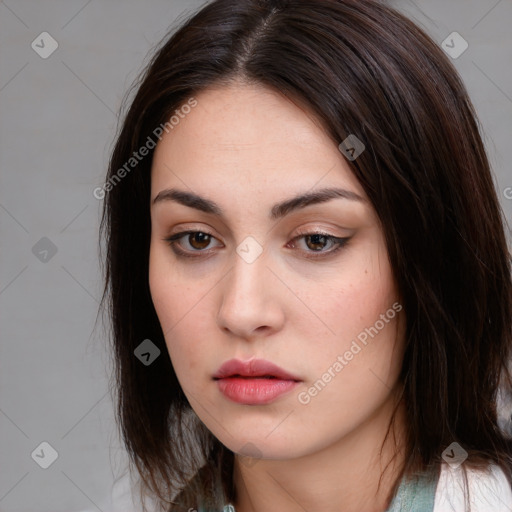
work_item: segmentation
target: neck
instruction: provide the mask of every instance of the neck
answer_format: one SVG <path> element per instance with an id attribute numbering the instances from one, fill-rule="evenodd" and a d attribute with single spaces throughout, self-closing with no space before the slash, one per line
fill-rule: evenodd
<path id="1" fill-rule="evenodd" d="M 359 512 L 363 510 L 370 512 L 382 512 L 387 509 L 404 463 L 404 409 L 401 403 L 386 437 L 391 417 L 390 410 L 381 411 L 348 435 L 325 448 L 312 454 L 298 458 L 283 460 L 254 459 L 251 464 L 242 463 L 240 457 L 236 454 L 233 475 L 237 496 L 235 506 L 237 512 L 262 512 L 270 510 L 278 510 L 282 512 L 303 512 L 307 510 L 321 510 L 325 512 Z"/>

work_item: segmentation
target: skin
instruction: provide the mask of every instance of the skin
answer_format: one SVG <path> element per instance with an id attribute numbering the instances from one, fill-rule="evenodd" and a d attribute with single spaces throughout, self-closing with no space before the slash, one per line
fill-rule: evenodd
<path id="1" fill-rule="evenodd" d="M 238 495 L 236 512 L 321 510 L 325 512 L 384 511 L 389 504 L 389 495 L 404 460 L 400 448 L 404 422 L 403 410 L 399 406 L 393 433 L 384 441 L 399 387 L 398 378 L 402 361 L 403 311 L 387 322 L 382 330 L 318 393 L 306 404 L 300 402 L 297 394 L 306 392 L 350 347 L 353 340 L 399 300 L 379 219 L 343 155 L 311 114 L 283 96 L 264 87 L 236 82 L 196 94 L 197 104 L 158 144 L 153 158 L 151 193 L 150 289 L 176 375 L 194 411 L 216 438 L 236 454 L 234 477 Z M 265 358 L 301 379 L 300 386 L 265 405 L 240 405 L 223 396 L 212 376 L 225 360 Z M 276 221 L 268 218 L 272 206 L 302 193 L 329 187 L 343 188 L 361 196 L 361 201 L 337 198 L 293 211 Z M 159 192 L 172 188 L 192 192 L 217 203 L 223 211 L 223 216 L 206 213 L 171 200 L 152 203 Z M 165 238 L 185 230 L 210 233 L 212 239 L 183 235 L 177 246 L 200 257 L 179 257 Z M 264 250 L 251 264 L 244 260 L 235 250 L 250 235 Z M 338 252 L 329 240 L 302 236 L 319 231 L 349 240 Z M 395 457 L 379 483 L 382 471 L 395 452 Z"/>

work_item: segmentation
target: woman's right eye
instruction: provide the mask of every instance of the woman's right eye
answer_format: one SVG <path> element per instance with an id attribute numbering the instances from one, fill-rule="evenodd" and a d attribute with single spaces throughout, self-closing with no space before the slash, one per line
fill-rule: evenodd
<path id="1" fill-rule="evenodd" d="M 173 235 L 164 239 L 171 247 L 175 253 L 181 256 L 192 256 L 190 257 L 201 256 L 210 253 L 210 250 L 206 250 L 213 241 L 218 240 L 209 233 L 201 231 L 184 231 Z M 193 255 L 194 252 L 199 254 Z"/>

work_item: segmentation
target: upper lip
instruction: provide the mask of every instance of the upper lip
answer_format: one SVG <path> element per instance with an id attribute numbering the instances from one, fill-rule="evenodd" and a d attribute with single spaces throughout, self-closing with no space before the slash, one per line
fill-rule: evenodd
<path id="1" fill-rule="evenodd" d="M 213 377 L 215 379 L 219 379 L 236 376 L 247 377 L 275 377 L 284 380 L 290 380 L 299 381 L 300 379 L 292 375 L 273 363 L 262 359 L 252 359 L 247 361 L 243 361 L 236 359 L 231 359 L 222 364 Z"/>

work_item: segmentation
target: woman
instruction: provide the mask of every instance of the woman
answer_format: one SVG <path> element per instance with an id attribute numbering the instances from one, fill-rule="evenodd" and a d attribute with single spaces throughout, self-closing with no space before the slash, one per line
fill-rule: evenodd
<path id="1" fill-rule="evenodd" d="M 507 366 L 511 345 L 512 283 L 502 218 L 474 111 L 456 71 L 435 43 L 404 16 L 374 0 L 216 0 L 208 4 L 164 43 L 146 70 L 126 116 L 110 162 L 102 226 L 107 246 L 105 300 L 109 300 L 113 329 L 119 421 L 124 441 L 147 494 L 156 498 L 161 510 L 283 511 L 508 510 L 512 506 L 510 440 L 498 427 L 497 394 L 511 389 Z"/>

